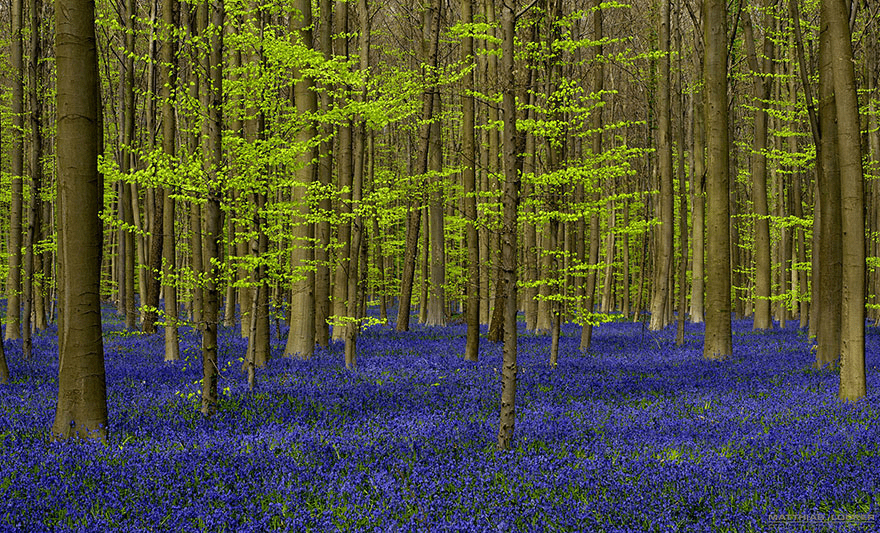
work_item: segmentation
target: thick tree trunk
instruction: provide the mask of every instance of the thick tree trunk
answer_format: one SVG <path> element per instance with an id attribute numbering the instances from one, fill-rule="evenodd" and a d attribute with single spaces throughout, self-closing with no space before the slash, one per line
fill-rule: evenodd
<path id="1" fill-rule="evenodd" d="M 827 11 L 831 46 L 837 125 L 837 144 L 839 159 L 841 212 L 843 223 L 840 227 L 842 244 L 843 269 L 842 284 L 841 351 L 839 398 L 844 401 L 856 401 L 866 396 L 865 346 L 865 246 L 864 183 L 860 137 L 859 105 L 856 88 L 849 20 L 849 9 L 843 0 L 827 0 L 822 3 L 823 11 Z"/>
<path id="2" fill-rule="evenodd" d="M 839 121 L 836 115 L 836 98 L 834 83 L 832 40 L 829 34 L 830 28 L 826 10 L 823 6 L 819 49 L 819 117 L 821 137 L 817 156 L 820 160 L 821 172 L 817 171 L 817 201 L 814 218 L 814 234 L 818 234 L 818 250 L 814 249 L 814 254 L 818 254 L 818 271 L 814 272 L 814 300 L 812 320 L 816 327 L 817 347 L 815 365 L 819 368 L 829 364 L 836 366 L 839 358 L 841 345 L 842 269 L 841 209 L 840 156 L 837 142 Z"/>
<path id="3" fill-rule="evenodd" d="M 729 170 L 729 152 L 727 78 L 727 8 L 725 0 L 704 0 L 704 41 L 705 45 L 704 80 L 706 91 L 706 116 L 708 148 L 707 197 L 707 251 L 706 315 L 706 323 L 703 356 L 708 359 L 724 359 L 732 354 L 731 305 L 730 223 L 729 208 L 730 189 Z"/>
<path id="4" fill-rule="evenodd" d="M 56 13 L 55 45 L 57 72 L 57 152 L 60 217 L 58 221 L 60 250 L 59 257 L 61 304 L 60 316 L 58 398 L 52 433 L 54 439 L 90 438 L 108 442 L 108 423 L 100 303 L 100 271 L 102 251 L 102 223 L 99 217 L 103 201 L 103 180 L 97 169 L 100 142 L 99 81 L 96 46 L 94 1 L 90 0 L 59 0 L 55 3 Z"/>
<path id="5" fill-rule="evenodd" d="M 314 352 L 316 327 L 315 316 L 315 274 L 311 267 L 314 257 L 314 224 L 308 221 L 310 211 L 307 201 L 307 190 L 315 179 L 316 168 L 313 162 L 318 155 L 316 147 L 310 147 L 301 154 L 295 174 L 295 183 L 292 193 L 292 198 L 297 211 L 291 235 L 293 249 L 291 259 L 294 276 L 291 304 L 291 324 L 284 353 L 287 357 L 295 355 L 304 360 L 310 359 Z M 298 79 L 293 91 L 295 110 L 307 121 L 297 132 L 297 142 L 307 147 L 317 132 L 309 117 L 317 112 L 318 107 L 312 79 L 294 71 L 294 79 Z M 294 5 L 300 16 L 291 17 L 291 32 L 299 37 L 301 45 L 313 50 L 312 35 L 313 20 L 310 0 L 300 0 Z"/>

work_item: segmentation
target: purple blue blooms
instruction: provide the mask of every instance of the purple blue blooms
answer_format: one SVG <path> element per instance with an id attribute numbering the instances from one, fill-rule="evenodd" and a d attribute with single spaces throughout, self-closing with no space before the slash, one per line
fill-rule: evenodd
<path id="1" fill-rule="evenodd" d="M 162 333 L 149 337 L 125 332 L 117 317 L 105 315 L 105 348 L 111 445 L 48 443 L 57 386 L 56 331 L 35 337 L 33 361 L 22 361 L 20 341 L 5 343 L 13 382 L 0 390 L 0 531 L 628 531 L 735 531 L 872 530 L 878 527 L 880 444 L 878 361 L 880 335 L 870 327 L 867 339 L 868 398 L 852 406 L 836 399 L 838 377 L 833 372 L 813 370 L 809 339 L 793 328 L 753 334 L 750 321 L 735 321 L 733 359 L 721 363 L 701 360 L 702 326 L 687 325 L 685 347 L 674 347 L 674 327 L 659 333 L 645 331 L 641 323 L 608 323 L 595 330 L 592 353 L 579 354 L 577 327 L 564 326 L 558 368 L 548 366 L 550 337 L 521 333 L 514 453 L 495 453 L 502 347 L 483 340 L 479 363 L 464 362 L 464 325 L 443 328 L 415 325 L 410 333 L 397 333 L 387 326 L 373 326 L 359 338 L 358 371 L 345 371 L 341 343 L 318 351 L 310 362 L 281 358 L 282 342 L 273 334 L 273 361 L 257 374 L 256 391 L 248 392 L 240 361 L 246 345 L 235 330 L 221 328 L 220 406 L 216 417 L 205 421 L 197 411 L 201 365 L 198 334 L 181 327 L 181 362 L 164 365 Z M 828 519 L 813 527 L 794 515 L 829 516 L 844 513 L 871 515 L 858 526 Z"/>

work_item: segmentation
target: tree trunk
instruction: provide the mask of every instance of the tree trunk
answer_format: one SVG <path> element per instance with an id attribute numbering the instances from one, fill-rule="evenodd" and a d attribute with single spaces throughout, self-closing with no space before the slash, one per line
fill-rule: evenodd
<path id="1" fill-rule="evenodd" d="M 677 138 L 676 142 L 678 154 L 679 214 L 679 242 L 681 254 L 678 273 L 679 285 L 679 294 L 677 314 L 677 322 L 676 345 L 681 347 L 684 343 L 684 332 L 687 297 L 688 229 L 687 195 L 685 184 L 685 130 L 688 116 L 683 91 L 684 85 L 683 74 L 681 21 L 680 4 L 676 13 L 677 52 L 679 59 L 679 76 L 677 86 L 677 96 L 680 120 L 678 121 Z"/>
<path id="2" fill-rule="evenodd" d="M 506 296 L 502 374 L 502 386 L 497 444 L 498 450 L 510 450 L 514 429 L 517 368 L 517 331 L 516 324 L 517 302 L 517 212 L 519 196 L 521 163 L 516 128 L 516 107 L 514 91 L 517 75 L 514 59 L 515 17 L 512 7 L 503 4 L 501 26 L 503 38 L 502 72 L 506 74 L 502 99 L 502 118 L 504 125 L 504 170 L 505 178 L 502 199 L 503 220 L 500 258 L 503 275 L 499 292 L 503 291 Z"/>
<path id="3" fill-rule="evenodd" d="M 444 178 L 433 179 L 435 188 L 429 210 L 431 236 L 430 241 L 430 294 L 428 304 L 426 324 L 442 326 L 446 326 L 446 301 L 445 292 L 446 278 L 444 206 L 444 190 L 448 187 L 441 184 Z M 434 121 L 431 126 L 433 130 L 429 147 L 429 171 L 441 173 L 442 169 L 442 153 L 440 121 Z M 440 114 L 440 96 L 438 91 L 434 96 L 433 108 L 436 114 Z"/>
<path id="4" fill-rule="evenodd" d="M 329 325 L 327 321 L 331 314 L 331 279 L 329 266 L 330 224 L 329 220 L 323 219 L 317 222 L 314 229 L 315 235 L 314 260 L 316 265 L 315 276 L 315 340 L 318 345 L 326 347 L 329 343 Z M 325 59 L 329 59 L 332 55 L 331 37 L 332 33 L 332 0 L 320 0 L 319 41 L 319 48 Z M 332 139 L 320 143 L 318 147 L 317 180 L 325 191 L 330 186 L 332 179 Z M 332 200 L 323 194 L 318 206 L 322 213 L 332 212 Z M 325 93 L 321 94 L 321 108 L 324 112 L 329 109 L 332 99 Z M 329 139 L 332 126 L 325 124 L 321 126 L 321 133 Z"/>
<path id="5" fill-rule="evenodd" d="M 704 78 L 706 93 L 707 154 L 709 163 L 707 175 L 707 245 L 706 249 L 707 277 L 705 302 L 706 306 L 706 323 L 703 356 L 707 359 L 724 359 L 732 354 L 731 304 L 730 222 L 729 209 L 730 187 L 727 79 L 727 8 L 725 0 L 704 0 L 704 41 L 705 45 Z"/>
<path id="6" fill-rule="evenodd" d="M 347 262 L 351 255 L 350 249 L 351 239 L 351 189 L 353 176 L 352 131 L 351 120 L 344 120 L 338 127 L 338 153 L 335 158 L 338 165 L 338 190 L 348 192 L 341 192 L 337 210 L 341 218 L 338 227 L 338 242 L 340 246 L 337 250 L 337 257 L 333 288 L 333 315 L 340 317 L 347 315 L 347 307 L 348 271 L 351 267 Z M 348 2 L 337 1 L 334 22 L 337 28 L 337 34 L 349 32 L 349 21 Z M 336 40 L 336 55 L 347 58 L 349 54 L 347 38 Z M 332 333 L 333 340 L 343 340 L 345 336 L 345 327 L 334 327 Z M 346 105 L 345 99 L 340 99 L 339 105 Z"/>
<path id="7" fill-rule="evenodd" d="M 59 259 L 61 301 L 59 347 L 58 399 L 52 431 L 53 439 L 87 438 L 98 439 L 106 443 L 108 439 L 108 421 L 100 304 L 100 271 L 102 251 L 102 223 L 99 217 L 103 202 L 103 181 L 97 167 L 101 139 L 99 81 L 96 45 L 94 1 L 90 0 L 57 0 L 55 40 L 57 79 L 57 158 L 60 218 L 58 222 L 60 250 Z"/>
<path id="8" fill-rule="evenodd" d="M 593 211 L 590 216 L 590 242 L 587 279 L 586 283 L 584 309 L 588 322 L 582 325 L 579 348 L 581 352 L 588 352 L 591 346 L 593 325 L 589 321 L 594 309 L 594 301 L 596 289 L 597 273 L 596 267 L 599 259 L 599 241 L 600 237 L 599 216 L 597 212 Z M 597 107 L 591 115 L 592 145 L 592 157 L 597 158 L 602 152 L 602 107 Z M 598 64 L 594 66 L 595 71 L 592 82 L 592 92 L 596 95 L 600 95 L 604 89 L 604 62 L 597 60 L 602 53 L 602 45 L 593 46 L 594 59 Z M 603 40 L 603 17 L 600 2 L 596 0 L 595 5 L 597 9 L 593 13 L 593 38 L 596 42 Z"/>
<path id="9" fill-rule="evenodd" d="M 41 128 L 42 104 L 39 93 L 41 82 L 38 62 L 41 56 L 39 25 L 41 6 L 41 0 L 30 0 L 29 4 L 31 32 L 30 39 L 28 68 L 30 112 L 29 119 L 32 136 L 30 150 L 31 190 L 29 206 L 27 237 L 25 245 L 24 270 L 25 274 L 23 285 L 24 307 L 22 316 L 23 353 L 24 359 L 30 359 L 32 354 L 32 338 L 31 317 L 39 286 L 35 288 L 34 247 L 39 237 L 39 230 L 42 218 L 41 214 L 42 200 L 40 196 L 42 188 L 42 135 Z"/>
<path id="10" fill-rule="evenodd" d="M 408 331 L 410 318 L 412 293 L 421 220 L 420 201 L 410 201 L 404 256 L 396 330 L 401 331 Z M 436 81 L 431 73 L 431 78 L 425 81 L 426 85 L 423 94 L 422 116 L 424 122 L 421 128 L 421 135 L 419 153 L 417 163 L 416 174 L 422 179 L 427 170 L 429 148 L 431 131 L 430 122 L 433 116 L 433 95 Z M 430 16 L 430 26 L 431 32 L 427 65 L 437 66 L 439 38 L 440 31 L 439 10 L 432 6 Z"/>
<path id="11" fill-rule="evenodd" d="M 213 416 L 217 409 L 217 385 L 219 373 L 217 358 L 218 347 L 217 329 L 218 325 L 219 295 L 218 287 L 220 275 L 219 261 L 220 257 L 220 242 L 223 224 L 220 206 L 221 188 L 220 175 L 223 162 L 222 135 L 223 118 L 222 113 L 222 57 L 223 39 L 221 31 L 211 31 L 209 39 L 209 55 L 201 60 L 206 63 L 207 83 L 204 93 L 207 115 L 206 125 L 207 133 L 207 145 L 205 152 L 205 168 L 208 180 L 208 198 L 206 210 L 205 245 L 205 263 L 208 267 L 205 278 L 204 303 L 204 326 L 202 332 L 203 373 L 201 387 L 201 413 L 207 417 Z M 199 6 L 199 34 L 204 36 L 209 17 L 212 28 L 222 27 L 224 9 L 222 0 L 214 0 L 208 5 Z"/>
<path id="12" fill-rule="evenodd" d="M 663 0 L 661 6 L 659 39 L 660 49 L 664 54 L 660 61 L 660 70 L 658 78 L 658 137 L 657 142 L 660 189 L 659 198 L 659 206 L 658 251 L 655 272 L 655 286 L 651 306 L 651 318 L 649 328 L 654 331 L 662 329 L 668 324 L 664 310 L 672 296 L 669 280 L 672 271 L 674 226 L 671 124 L 670 73 L 670 0 Z"/>
<path id="13" fill-rule="evenodd" d="M 284 353 L 287 357 L 296 355 L 305 361 L 313 357 L 316 331 L 315 312 L 315 274 L 311 267 L 314 257 L 314 225 L 308 221 L 310 210 L 307 201 L 307 190 L 315 179 L 316 167 L 312 162 L 318 157 L 317 148 L 313 146 L 304 150 L 299 158 L 295 176 L 296 183 L 293 188 L 292 199 L 298 216 L 293 220 L 291 263 L 295 273 L 291 303 L 291 324 Z M 295 71 L 293 77 L 297 80 L 293 92 L 296 111 L 307 123 L 297 131 L 297 142 L 304 146 L 309 146 L 317 131 L 309 118 L 317 112 L 318 107 L 312 79 Z M 294 5 L 301 15 L 291 17 L 291 32 L 299 37 L 301 44 L 309 49 L 314 49 L 312 39 L 312 27 L 313 21 L 310 0 L 300 0 Z"/>
<path id="14" fill-rule="evenodd" d="M 830 33 L 837 125 L 837 145 L 839 158 L 841 211 L 843 223 L 840 227 L 842 244 L 843 269 L 841 326 L 841 354 L 839 399 L 853 402 L 866 396 L 865 346 L 865 229 L 864 206 L 864 182 L 860 136 L 859 104 L 857 96 L 849 20 L 849 10 L 844 0 L 827 0 L 822 2 L 823 11 L 827 10 L 827 17 Z"/>
<path id="15" fill-rule="evenodd" d="M 24 103 L 23 26 L 23 11 L 22 0 L 12 0 L 11 11 L 12 32 L 11 51 L 12 101 L 11 103 L 12 127 L 10 152 L 11 160 L 11 182 L 10 227 L 8 254 L 7 302 L 5 340 L 20 340 L 21 300 L 22 281 L 21 277 L 23 233 L 22 225 L 23 209 L 23 185 L 24 163 L 23 159 Z"/>
<path id="16" fill-rule="evenodd" d="M 814 254 L 818 254 L 818 271 L 814 273 L 814 293 L 813 320 L 816 324 L 817 349 L 815 366 L 819 368 L 829 364 L 836 367 L 840 354 L 841 342 L 842 268 L 841 203 L 840 162 L 839 146 L 837 142 L 839 121 L 836 115 L 836 98 L 834 83 L 832 40 L 829 34 L 831 30 L 823 2 L 819 50 L 819 102 L 820 144 L 817 155 L 820 161 L 821 172 L 817 171 L 816 181 L 817 199 L 814 218 L 814 234 L 818 234 L 818 250 L 814 250 Z"/>
<path id="17" fill-rule="evenodd" d="M 692 276 L 691 299 L 691 315 L 690 319 L 692 323 L 702 323 L 704 319 L 704 306 L 705 280 L 704 271 L 705 229 L 705 181 L 706 177 L 705 162 L 705 104 L 702 90 L 694 94 L 691 100 L 691 110 L 693 121 L 693 155 L 692 159 L 693 175 L 691 187 L 693 201 L 692 212 Z M 695 54 L 695 66 L 698 72 L 702 72 L 702 60 Z"/>
<path id="18" fill-rule="evenodd" d="M 753 144 L 751 156 L 752 197 L 754 209 L 755 249 L 756 253 L 755 294 L 755 313 L 753 325 L 754 330 L 772 329 L 773 325 L 770 309 L 771 283 L 772 279 L 770 255 L 769 211 L 767 197 L 767 155 L 768 118 L 766 107 L 771 95 L 773 67 L 774 45 L 770 34 L 775 16 L 771 6 L 767 5 L 765 13 L 765 30 L 763 50 L 763 66 L 759 65 L 751 21 L 751 16 L 748 10 L 743 10 L 743 18 L 746 47 L 750 68 L 754 72 L 753 93 L 755 110 Z"/>
<path id="19" fill-rule="evenodd" d="M 175 269 L 176 255 L 175 206 L 170 187 L 166 187 L 163 194 L 162 225 L 162 234 L 163 242 L 162 249 L 164 258 L 162 271 L 165 317 L 164 335 L 165 339 L 165 361 L 179 361 L 179 341 L 177 325 L 178 317 L 177 292 L 172 273 Z M 176 39 L 171 32 L 178 28 L 178 8 L 176 0 L 163 0 L 162 14 L 163 32 L 167 32 L 162 50 L 160 80 L 162 107 L 162 149 L 172 165 L 176 154 L 176 115 L 172 98 L 172 89 L 177 83 L 177 74 L 175 70 Z"/>
<path id="20" fill-rule="evenodd" d="M 480 272 L 480 259 L 479 240 L 477 227 L 475 158 L 476 154 L 475 139 L 475 108 L 474 99 L 470 93 L 474 90 L 473 81 L 473 72 L 464 75 L 461 100 L 463 117 L 462 128 L 462 178 L 464 193 L 464 214 L 467 220 L 466 236 L 467 248 L 467 278 L 466 287 L 467 293 L 466 316 L 467 330 L 465 360 L 478 361 L 480 337 L 479 321 L 480 307 L 479 280 Z M 464 36 L 462 43 L 461 57 L 465 64 L 474 65 L 474 45 L 472 36 Z M 461 0 L 462 20 L 465 24 L 473 23 L 473 0 Z"/>

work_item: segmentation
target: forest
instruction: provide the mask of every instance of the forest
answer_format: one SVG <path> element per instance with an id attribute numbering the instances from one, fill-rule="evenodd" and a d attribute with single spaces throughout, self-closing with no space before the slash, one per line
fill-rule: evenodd
<path id="1" fill-rule="evenodd" d="M 867 531 L 879 527 L 880 410 L 880 3 L 869 0 L 232 0 L 11 0 L 0 5 L 0 305 L 3 331 L 0 354 L 0 527 L 4 531 Z"/>

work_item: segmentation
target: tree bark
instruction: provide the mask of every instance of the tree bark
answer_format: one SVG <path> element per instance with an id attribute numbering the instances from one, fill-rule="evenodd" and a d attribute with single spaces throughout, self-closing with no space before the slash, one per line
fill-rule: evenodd
<path id="1" fill-rule="evenodd" d="M 704 41 L 705 45 L 704 80 L 706 91 L 707 154 L 709 163 L 707 175 L 707 277 L 705 302 L 706 306 L 706 323 L 703 354 L 705 359 L 724 359 L 732 354 L 730 233 L 729 200 L 730 196 L 727 76 L 727 8 L 725 0 L 704 0 Z"/>
<path id="2" fill-rule="evenodd" d="M 164 334 L 165 342 L 165 361 L 179 361 L 178 312 L 177 291 L 172 272 L 176 270 L 176 257 L 175 206 L 170 187 L 166 185 L 163 195 L 162 224 L 162 245 L 163 259 L 162 272 L 165 318 Z M 172 98 L 172 89 L 177 83 L 177 73 L 174 68 L 176 51 L 176 37 L 174 33 L 179 23 L 177 2 L 173 0 L 163 0 L 162 12 L 163 32 L 165 36 L 161 57 L 162 64 L 160 80 L 162 107 L 162 149 L 172 166 L 176 157 L 176 115 Z"/>
<path id="3" fill-rule="evenodd" d="M 755 109 L 753 143 L 751 158 L 752 197 L 755 217 L 754 221 L 756 261 L 755 288 L 755 313 L 753 324 L 754 330 L 772 329 L 773 325 L 770 309 L 771 283 L 772 279 L 770 253 L 769 211 L 767 196 L 767 157 L 768 118 L 766 107 L 771 95 L 773 67 L 774 47 L 770 33 L 775 15 L 771 5 L 765 5 L 763 66 L 758 61 L 750 14 L 748 10 L 743 10 L 744 34 L 749 65 L 755 76 L 753 83 L 753 94 Z"/>
<path id="4" fill-rule="evenodd" d="M 307 147 L 298 159 L 292 195 L 294 206 L 297 211 L 291 232 L 292 246 L 291 264 L 294 271 L 294 278 L 291 305 L 291 324 L 284 353 L 287 357 L 296 355 L 304 361 L 313 357 L 316 331 L 315 274 L 311 267 L 314 257 L 314 224 L 308 221 L 310 211 L 307 201 L 307 192 L 315 178 L 316 168 L 313 162 L 318 157 L 317 148 L 311 143 L 317 133 L 311 118 L 317 111 L 318 107 L 312 79 L 302 73 L 301 68 L 294 71 L 295 84 L 293 92 L 296 111 L 304 122 L 297 133 L 297 142 Z M 312 38 L 312 21 L 311 0 L 298 0 L 294 7 L 300 13 L 291 17 L 291 32 L 299 37 L 301 45 L 309 49 L 314 49 Z"/>
<path id="5" fill-rule="evenodd" d="M 32 136 L 30 149 L 31 191 L 29 206 L 27 236 L 25 246 L 24 269 L 25 275 L 23 285 L 24 307 L 22 315 L 23 357 L 30 360 L 32 353 L 32 330 L 31 317 L 35 302 L 39 297 L 39 284 L 35 288 L 34 246 L 39 238 L 39 229 L 42 223 L 42 200 L 40 196 L 42 188 L 42 134 L 41 130 L 42 104 L 39 93 L 41 81 L 38 62 L 41 56 L 41 43 L 39 29 L 41 0 L 30 0 L 29 4 L 31 32 L 30 39 L 28 68 L 30 109 L 29 119 Z"/>
<path id="6" fill-rule="evenodd" d="M 22 223 L 23 211 L 23 186 L 24 162 L 23 158 L 24 104 L 23 25 L 23 11 L 22 0 L 12 0 L 11 11 L 12 34 L 11 49 L 12 103 L 11 101 L 12 125 L 10 153 L 11 159 L 11 181 L 10 228 L 8 253 L 7 302 L 5 340 L 20 340 L 21 300 L 22 281 L 21 277 L 23 233 Z"/>
<path id="7" fill-rule="evenodd" d="M 660 184 L 659 205 L 658 251 L 655 272 L 654 294 L 651 305 L 651 316 L 649 328 L 654 331 L 662 329 L 667 325 L 665 309 L 671 297 L 669 279 L 672 271 L 674 226 L 673 197 L 672 149 L 671 134 L 670 63 L 670 0 L 663 0 L 661 6 L 659 39 L 660 51 L 664 54 L 660 61 L 660 70 L 658 78 L 658 137 L 657 142 L 659 177 Z"/>
<path id="8" fill-rule="evenodd" d="M 61 303 L 59 349 L 58 400 L 52 429 L 53 439 L 90 438 L 108 442 L 108 423 L 100 303 L 100 273 L 102 250 L 102 223 L 99 217 L 103 202 L 103 181 L 97 167 L 101 139 L 99 81 L 95 29 L 95 5 L 93 0 L 58 0 L 55 5 L 55 43 L 57 74 L 57 161 L 59 193 L 59 241 L 62 245 L 59 257 Z"/>
<path id="9" fill-rule="evenodd" d="M 420 201 L 411 201 L 409 208 L 403 267 L 396 330 L 401 331 L 408 331 L 410 318 L 412 294 L 421 221 Z M 431 73 L 423 93 L 421 138 L 416 170 L 416 174 L 422 179 L 427 170 L 431 131 L 430 122 L 433 116 L 433 97 L 435 80 L 433 73 Z M 431 29 L 427 64 L 436 68 L 438 56 L 440 27 L 439 12 L 433 4 L 430 10 Z"/>
<path id="10" fill-rule="evenodd" d="M 206 210 L 205 249 L 205 262 L 208 266 L 204 294 L 204 323 L 202 334 L 203 373 L 201 387 L 201 413 L 207 417 L 213 416 L 217 409 L 217 386 L 219 371 L 217 362 L 218 340 L 217 336 L 219 301 L 218 287 L 220 275 L 219 261 L 220 257 L 220 242 L 223 224 L 220 206 L 221 188 L 220 177 L 223 163 L 222 136 L 223 117 L 222 112 L 222 57 L 223 39 L 222 32 L 218 30 L 210 33 L 209 42 L 210 51 L 206 59 L 206 81 L 205 100 L 207 111 L 206 129 L 208 134 L 205 164 L 208 182 L 208 198 Z M 211 27 L 217 29 L 222 28 L 224 8 L 222 0 L 212 0 L 208 6 L 200 7 L 199 34 L 204 35 L 210 18 Z"/>
<path id="11" fill-rule="evenodd" d="M 466 74 L 463 83 L 461 101 L 463 117 L 462 126 L 462 178 L 464 193 L 464 214 L 467 221 L 466 235 L 467 249 L 467 279 L 466 283 L 467 293 L 466 316 L 467 329 L 465 359 L 469 361 L 478 361 L 480 338 L 479 320 L 480 316 L 480 296 L 479 292 L 480 258 L 479 239 L 477 226 L 476 191 L 475 104 L 471 93 L 474 89 L 473 83 L 474 79 L 473 72 Z M 474 65 L 474 44 L 472 36 L 465 36 L 462 42 L 461 60 L 468 65 Z M 473 24 L 473 0 L 461 0 L 462 21 L 466 24 Z"/>
<path id="12" fill-rule="evenodd" d="M 842 324 L 841 320 L 843 260 L 842 253 L 841 230 L 842 226 L 841 211 L 840 155 L 838 141 L 838 118 L 836 114 L 836 94 L 834 88 L 833 55 L 828 14 L 823 1 L 819 50 L 819 123 L 820 139 L 817 155 L 818 159 L 816 181 L 817 200 L 814 215 L 814 234 L 819 236 L 813 252 L 818 258 L 818 269 L 814 273 L 814 301 L 811 321 L 815 322 L 817 345 L 815 366 L 819 368 L 828 365 L 836 366 L 840 357 Z"/>
<path id="13" fill-rule="evenodd" d="M 822 4 L 823 11 L 827 10 L 831 46 L 837 125 L 837 143 L 839 158 L 841 211 L 843 223 L 840 228 L 841 232 L 843 267 L 842 285 L 843 291 L 841 319 L 841 356 L 839 398 L 844 401 L 853 402 L 866 396 L 865 346 L 865 252 L 864 182 L 861 147 L 859 109 L 854 70 L 848 7 L 843 0 L 824 0 Z"/>
<path id="14" fill-rule="evenodd" d="M 503 3 L 501 25 L 503 40 L 502 71 L 506 76 L 502 98 L 502 106 L 504 161 L 504 185 L 502 199 L 503 219 L 500 256 L 502 273 L 501 286 L 498 290 L 506 295 L 502 375 L 502 386 L 497 444 L 498 450 L 510 450 L 515 424 L 515 406 L 517 367 L 517 331 L 516 324 L 517 302 L 517 211 L 519 199 L 521 160 L 518 154 L 516 123 L 516 106 L 514 89 L 517 81 L 516 65 L 514 61 L 515 17 L 512 6 Z"/>

